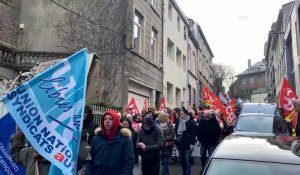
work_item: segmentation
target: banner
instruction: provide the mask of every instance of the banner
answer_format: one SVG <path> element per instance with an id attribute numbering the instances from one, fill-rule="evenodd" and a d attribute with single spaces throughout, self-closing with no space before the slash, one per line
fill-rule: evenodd
<path id="1" fill-rule="evenodd" d="M 14 120 L 10 114 L 6 114 L 3 118 L 0 119 L 0 128 L 4 130 L 2 132 L 1 130 L 0 139 L 0 175 L 25 175 L 25 169 L 23 166 L 19 165 L 13 161 L 11 154 L 11 152 L 9 146 L 9 141 L 12 135 L 15 134 L 16 126 L 16 124 Z"/>
<path id="2" fill-rule="evenodd" d="M 130 110 L 131 108 L 131 113 L 133 116 L 139 114 L 139 113 L 135 100 L 133 96 L 131 100 L 129 103 L 129 104 L 127 108 L 127 112 L 129 108 Z"/>
<path id="3" fill-rule="evenodd" d="M 295 116 L 296 113 L 294 108 L 293 101 L 297 99 L 299 99 L 298 98 L 295 92 L 292 88 L 291 86 L 285 78 L 284 77 L 282 84 L 282 86 L 279 99 L 279 107 L 283 108 L 284 112 L 284 116 L 286 121 L 289 122 L 291 122 Z"/>
<path id="4" fill-rule="evenodd" d="M 83 49 L 52 67 L 48 69 L 9 93 L 1 99 L 9 112 L 35 150 L 41 155 L 62 171 L 63 174 L 71 175 L 76 173 L 77 159 L 82 127 L 86 91 L 87 71 L 87 50 Z"/>
<path id="5" fill-rule="evenodd" d="M 235 125 L 236 119 L 237 115 L 236 117 L 235 110 L 235 100 L 233 99 L 231 99 L 229 104 L 226 107 L 226 112 L 225 119 L 228 125 Z"/>
<path id="6" fill-rule="evenodd" d="M 294 108 L 293 101 L 297 99 L 299 99 L 298 98 L 295 92 L 292 88 L 291 86 L 285 78 L 284 78 L 282 82 L 282 86 L 279 99 L 279 107 L 283 109 L 284 113 L 284 117 L 287 122 L 292 122 L 292 128 L 293 136 L 295 136 L 295 130 L 297 123 L 297 119 L 298 117 L 296 112 Z"/>
<path id="7" fill-rule="evenodd" d="M 165 104 L 165 99 L 163 96 L 160 101 L 159 110 L 162 111 L 167 112 L 166 103 Z"/>
<path id="8" fill-rule="evenodd" d="M 216 95 L 205 86 L 203 88 L 203 94 L 205 106 L 206 105 L 211 107 L 209 108 L 217 113 L 218 112 L 220 112 L 224 115 L 222 116 L 226 116 L 225 108 Z"/>

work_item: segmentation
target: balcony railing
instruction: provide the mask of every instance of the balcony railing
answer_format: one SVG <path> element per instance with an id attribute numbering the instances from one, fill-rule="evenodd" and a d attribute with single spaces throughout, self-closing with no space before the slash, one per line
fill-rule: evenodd
<path id="1" fill-rule="evenodd" d="M 62 53 L 44 52 L 24 51 L 16 51 L 1 49 L 0 47 L 0 65 L 10 68 L 22 71 L 27 71 L 29 70 L 40 63 L 43 62 L 60 59 L 63 58 L 67 57 L 71 54 L 66 53 Z"/>

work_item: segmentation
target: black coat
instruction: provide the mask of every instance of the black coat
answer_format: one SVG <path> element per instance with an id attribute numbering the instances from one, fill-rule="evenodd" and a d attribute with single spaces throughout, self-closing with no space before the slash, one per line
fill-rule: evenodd
<path id="1" fill-rule="evenodd" d="M 98 135 L 93 138 L 90 151 L 91 159 L 86 166 L 86 175 L 133 175 L 134 161 L 132 142 L 130 137 L 131 133 L 128 129 L 123 128 L 123 129 L 118 131 L 112 139 L 113 140 L 109 140 L 101 134 Z"/>
<path id="2" fill-rule="evenodd" d="M 194 145 L 195 143 L 195 133 L 196 125 L 194 121 L 192 120 L 188 120 L 186 123 L 186 131 L 183 132 L 181 138 L 182 136 L 182 141 L 180 145 L 177 144 L 178 149 L 183 150 L 188 150 L 190 149 L 190 145 Z M 180 121 L 181 120 L 178 120 L 175 125 L 175 131 L 176 137 L 180 137 L 179 136 L 177 133 Z"/>
<path id="3" fill-rule="evenodd" d="M 201 144 L 205 146 L 210 146 L 218 144 L 220 140 L 221 134 L 221 129 L 217 120 L 215 117 L 211 117 L 209 120 L 203 119 L 199 120 L 199 122 L 197 128 L 197 136 Z"/>
<path id="4" fill-rule="evenodd" d="M 140 154 L 142 158 L 142 160 L 156 161 L 160 161 L 160 152 L 163 147 L 163 135 L 161 130 L 156 124 L 151 130 L 150 132 L 146 132 L 143 128 L 141 128 L 138 134 L 137 144 L 139 142 L 143 142 L 146 146 L 146 151 L 144 151 L 140 150 Z M 138 148 L 138 145 L 137 146 Z"/>

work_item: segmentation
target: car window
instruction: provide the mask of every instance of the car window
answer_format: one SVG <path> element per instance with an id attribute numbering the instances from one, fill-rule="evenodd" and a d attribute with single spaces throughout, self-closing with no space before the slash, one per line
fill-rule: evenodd
<path id="1" fill-rule="evenodd" d="M 246 132 L 250 132 L 269 133 L 273 133 L 273 117 L 253 116 L 249 117 L 242 117 L 238 118 L 238 120 L 236 124 L 236 130 L 238 131 Z"/>
<path id="2" fill-rule="evenodd" d="M 242 109 L 241 113 L 261 113 L 273 115 L 275 114 L 275 106 L 271 105 L 244 105 Z"/>
<path id="3" fill-rule="evenodd" d="M 221 159 L 212 159 L 206 172 L 205 175 L 219 175 L 223 174 L 232 175 L 284 175 L 282 174 L 291 175 L 299 175 L 300 173 L 300 166 L 298 165 L 285 164 L 275 163 L 260 162 L 250 161 L 235 160 Z"/>

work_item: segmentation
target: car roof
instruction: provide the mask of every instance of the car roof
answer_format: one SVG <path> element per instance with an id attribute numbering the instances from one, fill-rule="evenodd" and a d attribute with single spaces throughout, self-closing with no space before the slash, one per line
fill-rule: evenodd
<path id="1" fill-rule="evenodd" d="M 249 106 L 247 105 L 251 106 L 255 106 L 259 105 L 266 106 L 277 106 L 277 104 L 275 103 L 244 103 L 241 105 L 245 106 L 245 105 Z"/>
<path id="2" fill-rule="evenodd" d="M 239 115 L 239 119 L 241 117 L 275 117 L 275 115 L 273 115 L 262 113 L 243 113 Z"/>
<path id="3" fill-rule="evenodd" d="M 251 161 L 273 162 L 277 163 L 300 164 L 300 142 L 299 138 L 288 136 L 268 136 L 262 137 L 254 136 L 234 135 L 230 135 L 220 144 L 213 156 L 213 158 L 222 159 L 246 160 Z"/>

